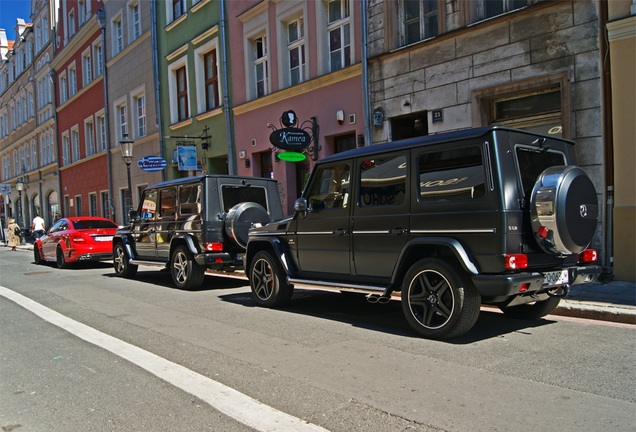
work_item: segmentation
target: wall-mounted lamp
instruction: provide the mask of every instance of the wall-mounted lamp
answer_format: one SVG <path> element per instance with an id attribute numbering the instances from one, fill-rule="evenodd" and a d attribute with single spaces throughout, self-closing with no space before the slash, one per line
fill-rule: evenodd
<path id="1" fill-rule="evenodd" d="M 336 118 L 338 122 L 339 125 L 342 125 L 344 121 L 344 111 L 342 110 L 338 110 L 336 114 Z"/>

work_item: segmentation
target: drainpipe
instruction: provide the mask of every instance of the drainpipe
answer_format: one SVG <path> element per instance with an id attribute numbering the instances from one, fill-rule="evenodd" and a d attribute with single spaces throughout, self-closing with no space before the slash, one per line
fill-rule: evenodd
<path id="1" fill-rule="evenodd" d="M 226 0 L 220 0 L 221 28 L 221 45 L 223 69 L 223 86 L 226 127 L 226 133 L 228 144 L 228 167 L 230 176 L 236 174 L 234 159 L 234 150 L 231 120 L 231 110 L 229 94 L 228 74 L 226 37 L 226 19 L 225 6 Z"/>
<path id="2" fill-rule="evenodd" d="M 65 216 L 71 216 L 69 215 L 63 215 L 64 210 L 65 211 L 61 185 L 60 157 L 60 153 L 58 137 L 58 128 L 57 109 L 56 111 L 57 103 L 56 74 L 55 69 L 50 69 L 49 74 L 52 83 L 53 97 L 53 112 L 54 118 L 55 144 L 57 179 L 58 198 L 59 214 Z M 52 215 L 51 225 L 56 221 Z M 53 33 L 55 38 L 55 30 Z M 55 50 L 55 43 L 54 45 L 54 52 Z"/>
<path id="3" fill-rule="evenodd" d="M 150 1 L 151 13 L 151 22 L 152 20 L 151 31 L 152 57 L 154 75 L 154 79 L 153 86 L 154 84 L 156 126 L 159 132 L 159 143 L 160 157 L 164 160 L 164 144 L 161 123 L 161 105 L 159 102 L 160 98 L 159 91 L 159 78 L 157 33 L 156 6 L 155 1 Z M 161 170 L 162 181 L 165 181 L 166 173 L 165 169 Z"/>
<path id="4" fill-rule="evenodd" d="M 101 29 L 101 36 L 102 40 L 101 47 L 103 67 L 102 73 L 103 77 L 104 106 L 105 128 L 106 135 L 107 167 L 109 203 L 109 216 L 112 221 L 116 222 L 113 204 L 112 169 L 110 138 L 109 107 L 108 98 L 107 72 L 106 59 L 106 52 L 105 48 L 106 44 L 106 36 L 105 32 L 106 26 L 106 15 L 104 7 L 102 7 L 96 13 L 98 22 Z M 132 194 L 132 190 L 128 192 Z"/>
<path id="5" fill-rule="evenodd" d="M 368 11 L 367 0 L 361 0 L 361 7 L 362 45 L 362 84 L 363 106 L 364 130 L 365 142 L 365 146 L 371 145 L 370 122 L 370 112 L 369 107 L 370 101 L 369 96 L 368 73 Z"/>

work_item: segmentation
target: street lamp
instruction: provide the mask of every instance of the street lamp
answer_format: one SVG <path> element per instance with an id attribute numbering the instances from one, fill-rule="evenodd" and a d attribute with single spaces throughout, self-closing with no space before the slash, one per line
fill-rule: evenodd
<path id="1" fill-rule="evenodd" d="M 24 229 L 22 218 L 23 213 L 22 212 L 22 192 L 25 188 L 25 184 L 22 176 L 21 176 L 16 179 L 16 189 L 18 190 L 19 194 L 18 220 L 18 226 L 20 226 L 20 230 L 22 233 L 23 227 Z M 20 243 L 22 243 L 22 236 L 21 234 Z"/>
<path id="2" fill-rule="evenodd" d="M 132 195 L 131 182 L 130 165 L 133 159 L 133 147 L 134 141 L 129 138 L 127 133 L 123 133 L 123 139 L 119 142 L 123 160 L 127 166 L 128 191 L 127 202 L 127 208 L 129 212 L 132 205 Z M 124 216 L 128 218 L 127 214 Z"/>

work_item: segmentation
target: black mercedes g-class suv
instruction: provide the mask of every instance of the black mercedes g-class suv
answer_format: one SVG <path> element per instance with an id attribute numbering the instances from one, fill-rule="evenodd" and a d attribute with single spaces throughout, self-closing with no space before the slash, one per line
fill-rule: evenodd
<path id="1" fill-rule="evenodd" d="M 588 249 L 597 227 L 598 211 L 596 190 L 586 173 L 576 165 L 573 141 L 506 128 L 488 127 L 365 147 L 329 157 L 316 164 L 291 218 L 250 229 L 245 264 L 256 303 L 268 307 L 278 306 L 291 298 L 294 283 L 318 289 L 366 293 L 371 302 L 387 302 L 400 292 L 403 312 L 410 326 L 421 336 L 440 339 L 461 335 L 473 327 L 482 304 L 496 305 L 511 317 L 530 319 L 542 317 L 554 310 L 571 285 L 596 281 L 600 272 L 596 251 Z"/>
<path id="2" fill-rule="evenodd" d="M 206 269 L 232 271 L 243 268 L 243 257 L 250 227 L 254 222 L 267 223 L 271 220 L 281 219 L 283 215 L 276 181 L 271 179 L 220 175 L 206 175 L 164 182 L 146 188 L 143 192 L 138 210 L 130 211 L 130 226 L 118 230 L 113 239 L 113 254 L 114 268 L 117 275 L 129 278 L 135 275 L 139 265 L 152 265 L 169 269 L 176 286 L 183 289 L 197 289 L 202 283 Z"/>

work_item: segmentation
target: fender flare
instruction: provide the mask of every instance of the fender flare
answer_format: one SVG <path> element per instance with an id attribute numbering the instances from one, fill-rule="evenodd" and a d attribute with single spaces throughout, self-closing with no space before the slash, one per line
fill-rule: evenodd
<path id="1" fill-rule="evenodd" d="M 118 235 L 116 234 L 113 238 L 113 252 L 114 250 L 114 244 L 117 242 L 121 241 L 126 249 L 129 257 L 129 260 L 135 259 L 136 255 L 135 251 L 132 246 L 132 241 L 130 240 L 130 236 L 129 234 L 123 235 Z"/>
<path id="2" fill-rule="evenodd" d="M 280 261 L 286 274 L 288 275 L 292 275 L 291 266 L 287 258 L 286 253 L 287 253 L 280 239 L 266 236 L 260 237 L 250 237 L 250 239 L 247 246 L 245 258 L 245 269 L 248 269 L 255 254 L 259 251 L 269 249 L 273 250 Z M 265 243 L 266 247 L 262 247 Z"/>
<path id="3" fill-rule="evenodd" d="M 197 255 L 200 253 L 197 248 L 191 236 L 185 235 L 176 235 L 171 238 L 170 243 L 170 257 L 177 246 L 174 246 L 178 243 L 185 242 L 190 252 L 193 256 Z"/>
<path id="4" fill-rule="evenodd" d="M 420 237 L 412 240 L 406 243 L 399 257 L 397 266 L 392 277 L 392 283 L 394 284 L 397 280 L 401 269 L 411 248 L 419 245 L 434 246 L 440 246 L 445 247 L 451 250 L 465 271 L 472 275 L 478 275 L 480 273 L 476 265 L 471 259 L 465 248 L 463 246 L 458 240 L 452 238 L 438 237 Z"/>

